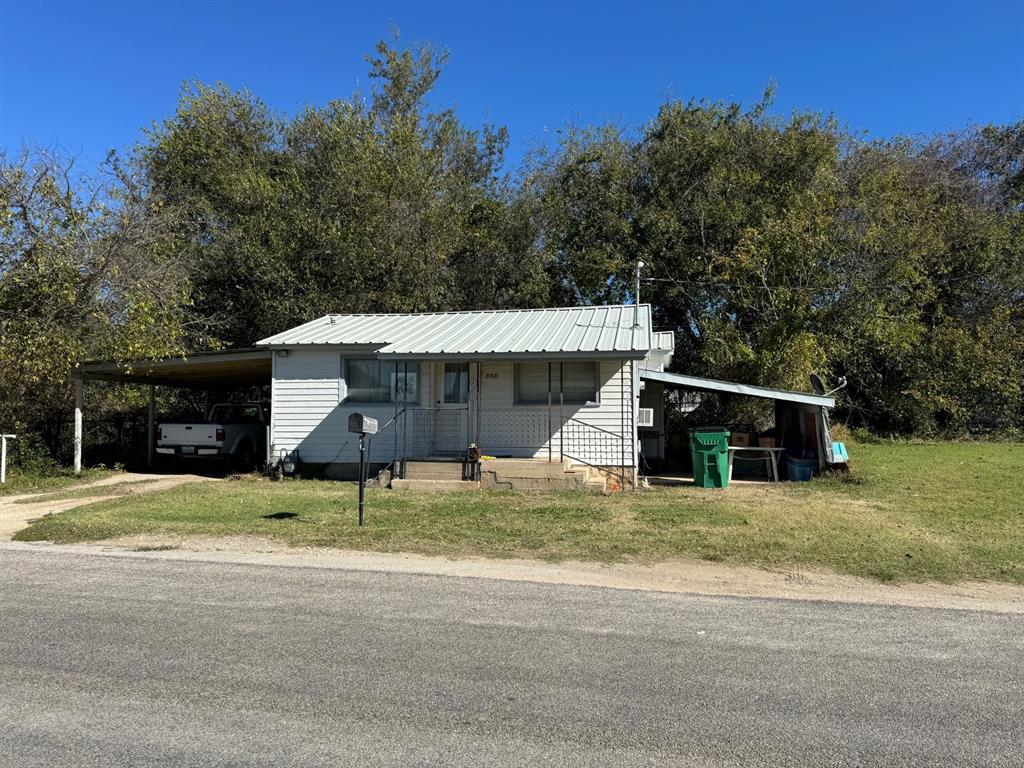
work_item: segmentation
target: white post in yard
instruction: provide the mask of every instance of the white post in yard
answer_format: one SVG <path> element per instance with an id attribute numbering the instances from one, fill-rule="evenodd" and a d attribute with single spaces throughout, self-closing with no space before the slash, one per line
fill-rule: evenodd
<path id="1" fill-rule="evenodd" d="M 6 481 L 6 469 L 7 447 L 7 440 L 16 438 L 16 435 L 12 434 L 4 434 L 0 436 L 0 484 L 4 484 Z"/>
<path id="2" fill-rule="evenodd" d="M 81 378 L 75 378 L 75 385 L 74 435 L 73 441 L 74 457 L 74 471 L 76 475 L 80 475 L 82 470 L 82 414 L 84 394 L 83 389 L 83 382 Z"/>
<path id="3" fill-rule="evenodd" d="M 152 469 L 154 465 L 155 451 L 155 385 L 149 385 L 147 444 L 147 468 Z"/>

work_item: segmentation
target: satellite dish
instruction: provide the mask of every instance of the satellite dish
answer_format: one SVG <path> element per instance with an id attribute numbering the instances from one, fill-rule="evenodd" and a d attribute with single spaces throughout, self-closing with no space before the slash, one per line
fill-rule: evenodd
<path id="1" fill-rule="evenodd" d="M 812 373 L 810 376 L 810 382 L 815 394 L 828 397 L 841 390 L 847 386 L 847 380 L 845 376 L 840 376 L 837 387 L 827 392 L 820 377 L 816 374 Z"/>

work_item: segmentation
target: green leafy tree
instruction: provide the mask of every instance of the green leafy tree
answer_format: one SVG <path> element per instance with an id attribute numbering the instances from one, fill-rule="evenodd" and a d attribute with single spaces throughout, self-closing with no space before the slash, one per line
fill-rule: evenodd
<path id="1" fill-rule="evenodd" d="M 196 84 L 185 90 L 176 115 L 153 129 L 137 153 L 155 199 L 180 211 L 189 228 L 183 233 L 200 311 L 218 323 L 224 343 L 240 346 L 327 312 L 416 311 L 485 306 L 517 306 L 543 303 L 548 294 L 534 225 L 528 217 L 516 215 L 512 192 L 502 169 L 507 132 L 488 126 L 476 131 L 463 127 L 452 110 L 431 111 L 426 103 L 447 56 L 426 45 L 417 51 L 397 50 L 382 42 L 368 60 L 375 88 L 368 101 L 360 95 L 307 109 L 291 121 L 275 116 L 252 94 Z"/>
<path id="2" fill-rule="evenodd" d="M 77 360 L 102 358 L 126 361 L 181 353 L 194 343 L 203 343 L 203 321 L 192 311 L 190 287 L 172 246 L 178 222 L 151 208 L 130 177 L 114 164 L 102 182 L 90 182 L 75 175 L 72 162 L 48 153 L 26 151 L 13 160 L 0 157 L 0 411 L 5 429 L 23 430 L 67 415 L 70 393 L 69 376 Z"/>
<path id="3" fill-rule="evenodd" d="M 844 159 L 844 213 L 837 231 L 838 261 L 831 266 L 842 276 L 841 291 L 834 297 L 827 329 L 834 365 L 851 381 L 850 419 L 882 431 L 920 433 L 1007 430 L 1020 420 L 1023 349 L 1020 335 L 1024 272 L 1020 234 L 1022 218 L 1006 179 L 983 172 L 992 152 L 982 133 L 970 132 L 918 145 L 907 141 L 880 142 L 859 146 Z"/>

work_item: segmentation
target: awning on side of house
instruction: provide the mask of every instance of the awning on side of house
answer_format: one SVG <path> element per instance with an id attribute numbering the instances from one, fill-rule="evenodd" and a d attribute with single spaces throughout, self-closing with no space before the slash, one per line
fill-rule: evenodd
<path id="1" fill-rule="evenodd" d="M 99 381 L 150 385 L 147 445 L 147 464 L 152 467 L 154 462 L 155 404 L 153 390 L 155 385 L 188 388 L 215 388 L 234 389 L 244 387 L 270 385 L 272 377 L 273 351 L 265 348 L 248 348 L 211 352 L 200 352 L 181 358 L 136 361 L 129 363 L 109 361 L 95 361 L 78 363 L 72 373 L 75 389 L 74 434 L 73 445 L 75 474 L 80 474 L 82 467 L 84 390 L 85 381 Z"/>
<path id="2" fill-rule="evenodd" d="M 194 353 L 186 358 L 174 358 L 159 360 L 147 360 L 124 363 L 105 361 L 85 362 L 78 364 L 72 374 L 74 379 L 187 387 L 236 387 L 271 384 L 272 352 L 265 348 L 249 348 L 244 349 Z"/>
<path id="3" fill-rule="evenodd" d="M 640 379 L 660 382 L 667 385 L 696 391 L 719 392 L 831 408 L 835 406 L 835 398 L 814 394 L 749 385 L 653 370 L 640 370 Z"/>

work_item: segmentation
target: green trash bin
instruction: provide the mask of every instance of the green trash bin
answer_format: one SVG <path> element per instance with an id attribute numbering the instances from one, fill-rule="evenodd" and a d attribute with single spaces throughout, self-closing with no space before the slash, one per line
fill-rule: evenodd
<path id="1" fill-rule="evenodd" d="M 709 488 L 724 488 L 728 486 L 728 443 L 731 432 L 721 427 L 703 427 L 689 430 L 694 482 L 697 486 Z"/>

